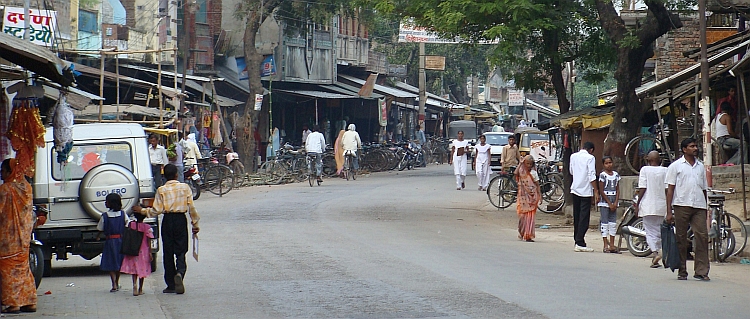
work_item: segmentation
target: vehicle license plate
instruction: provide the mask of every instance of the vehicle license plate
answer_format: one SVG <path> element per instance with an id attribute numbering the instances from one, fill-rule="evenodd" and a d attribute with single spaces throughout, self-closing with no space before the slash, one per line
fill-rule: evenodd
<path id="1" fill-rule="evenodd" d="M 191 179 L 195 180 L 199 180 L 200 179 L 200 175 L 196 174 L 194 175 L 193 176 L 192 174 Z"/>
<path id="2" fill-rule="evenodd" d="M 158 250 L 159 248 L 158 238 L 153 238 L 151 239 L 150 240 L 150 248 L 153 250 Z"/>

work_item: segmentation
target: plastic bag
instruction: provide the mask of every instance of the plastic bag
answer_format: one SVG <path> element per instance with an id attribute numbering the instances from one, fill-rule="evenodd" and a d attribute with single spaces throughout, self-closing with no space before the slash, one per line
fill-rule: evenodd
<path id="1" fill-rule="evenodd" d="M 58 153 L 57 160 L 58 163 L 64 163 L 67 159 L 73 145 L 73 137 L 72 130 L 74 119 L 74 113 L 70 108 L 65 98 L 65 95 L 61 93 L 53 117 L 53 132 L 55 149 Z"/>
<path id="2" fill-rule="evenodd" d="M 669 224 L 665 222 L 661 226 L 661 235 L 663 255 L 662 260 L 664 267 L 671 269 L 673 273 L 674 270 L 679 268 L 680 264 L 680 256 L 673 224 Z"/>

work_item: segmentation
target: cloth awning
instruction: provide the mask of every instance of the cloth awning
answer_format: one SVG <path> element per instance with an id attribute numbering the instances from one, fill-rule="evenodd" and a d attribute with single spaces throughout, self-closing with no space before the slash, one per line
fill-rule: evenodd
<path id="1" fill-rule="evenodd" d="M 334 93 L 324 92 L 320 91 L 302 90 L 283 90 L 279 89 L 274 91 L 280 92 L 309 97 L 315 98 L 330 99 L 356 99 L 360 98 L 359 96 Z"/>
<path id="2" fill-rule="evenodd" d="M 69 86 L 75 82 L 71 70 L 66 70 L 70 63 L 59 58 L 51 51 L 46 48 L 15 37 L 9 34 L 4 33 L 0 33 L 0 57 L 15 64 L 64 86 Z"/>
<path id="3" fill-rule="evenodd" d="M 608 106 L 610 107 L 596 108 L 596 107 L 573 111 L 559 115 L 550 119 L 549 122 L 551 126 L 557 126 L 564 129 L 576 127 L 580 127 L 585 130 L 592 130 L 605 128 L 611 125 L 613 121 L 613 116 L 614 106 Z"/>
<path id="4" fill-rule="evenodd" d="M 413 93 L 386 86 L 375 84 L 374 86 L 374 90 L 378 91 L 383 94 L 393 96 L 397 98 L 416 98 L 419 96 Z M 365 80 L 345 75 L 339 74 L 338 77 L 354 83 L 360 85 L 365 85 Z"/>

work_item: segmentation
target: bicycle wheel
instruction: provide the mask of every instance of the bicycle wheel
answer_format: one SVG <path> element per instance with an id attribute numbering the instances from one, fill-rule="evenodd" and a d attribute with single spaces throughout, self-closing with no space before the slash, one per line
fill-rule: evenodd
<path id="1" fill-rule="evenodd" d="M 735 240 L 734 233 L 730 229 L 726 228 L 720 228 L 719 238 L 712 239 L 713 243 L 712 246 L 714 250 L 713 253 L 716 261 L 720 262 L 724 262 L 728 257 L 732 255 L 735 247 Z"/>
<path id="2" fill-rule="evenodd" d="M 344 163 L 344 164 L 342 172 L 347 181 L 351 180 L 350 179 L 350 156 L 346 155 L 345 154 Z"/>
<path id="3" fill-rule="evenodd" d="M 731 256 L 736 256 L 743 252 L 747 244 L 747 230 L 744 224 L 740 218 L 733 214 L 725 212 L 726 222 L 726 226 L 731 230 L 734 235 L 735 239 L 735 248 Z"/>
<path id="4" fill-rule="evenodd" d="M 305 158 L 301 157 L 298 157 L 293 160 L 292 165 L 292 172 L 296 178 L 296 181 L 301 182 L 299 181 L 304 181 L 309 173 L 307 168 L 307 164 Z"/>
<path id="5" fill-rule="evenodd" d="M 352 180 L 356 180 L 357 170 L 352 167 L 350 168 L 350 172 L 352 179 Z"/>
<path id="6" fill-rule="evenodd" d="M 229 165 L 230 168 L 234 174 L 234 183 L 233 188 L 239 188 L 244 183 L 245 177 L 245 172 L 244 165 L 238 160 L 233 160 Z"/>
<path id="7" fill-rule="evenodd" d="M 323 175 L 328 177 L 336 175 L 337 168 L 335 158 L 336 157 L 332 154 L 325 154 L 322 159 L 323 167 L 322 173 Z"/>
<path id="8" fill-rule="evenodd" d="M 208 169 L 206 173 L 206 177 L 207 189 L 212 193 L 221 196 L 229 192 L 234 184 L 234 175 L 232 171 L 228 166 L 222 165 L 215 165 Z"/>
<path id="9" fill-rule="evenodd" d="M 487 192 L 488 197 L 492 205 L 500 209 L 508 208 L 516 199 L 515 190 L 512 181 L 508 176 L 501 175 L 493 178 L 488 185 Z"/>
<path id="10" fill-rule="evenodd" d="M 552 213 L 556 212 L 560 210 L 564 207 L 565 201 L 565 197 L 564 190 L 562 185 L 555 182 L 546 182 L 540 185 L 542 200 L 542 204 L 537 208 L 541 211 L 545 213 Z"/>
<path id="11" fill-rule="evenodd" d="M 637 136 L 626 145 L 625 152 L 625 161 L 628 168 L 635 174 L 639 174 L 640 168 L 648 165 L 646 158 L 646 155 L 650 152 L 655 150 L 659 152 L 663 157 L 667 156 L 666 151 L 661 141 L 651 136 Z"/>
<path id="12" fill-rule="evenodd" d="M 270 185 L 276 185 L 280 184 L 285 176 L 285 169 L 280 169 L 276 167 L 279 164 L 275 161 L 271 160 L 263 163 L 259 169 L 258 173 L 264 176 L 266 181 Z"/>

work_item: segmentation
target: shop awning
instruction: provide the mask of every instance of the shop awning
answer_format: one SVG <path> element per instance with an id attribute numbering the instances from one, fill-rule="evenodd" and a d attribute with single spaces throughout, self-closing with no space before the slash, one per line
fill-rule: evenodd
<path id="1" fill-rule="evenodd" d="M 64 86 L 69 86 L 75 82 L 71 71 L 63 71 L 70 63 L 59 58 L 51 51 L 45 47 L 33 44 L 26 40 L 23 40 L 9 34 L 4 33 L 0 33 L 0 57 L 15 64 Z"/>
<path id="2" fill-rule="evenodd" d="M 158 75 L 158 69 L 149 68 L 135 65 L 123 65 L 123 67 L 135 70 L 148 72 L 153 74 Z M 211 78 L 201 76 L 189 75 L 185 74 L 185 78 L 189 80 L 201 82 L 210 82 Z M 162 76 L 168 77 L 174 79 L 176 73 L 173 72 L 161 70 Z M 176 74 L 178 83 L 181 83 L 183 75 L 178 73 Z M 213 81 L 223 81 L 225 78 L 214 78 Z"/>
<path id="3" fill-rule="evenodd" d="M 556 116 L 560 115 L 560 112 L 551 108 L 542 105 L 534 101 L 527 98 L 526 99 L 526 107 L 534 109 L 539 111 L 540 112 L 549 116 Z"/>
<path id="4" fill-rule="evenodd" d="M 157 108 L 147 107 L 139 105 L 129 104 L 122 104 L 118 105 L 102 105 L 102 114 L 111 114 L 116 115 L 118 112 L 122 114 L 127 114 L 145 116 L 156 118 L 160 118 L 160 110 Z M 98 116 L 99 112 L 99 105 L 90 105 L 83 110 L 75 112 L 75 115 L 84 117 L 89 116 Z M 176 116 L 176 111 L 171 111 L 163 110 L 162 117 L 166 120 Z"/>
<path id="5" fill-rule="evenodd" d="M 154 83 L 121 75 L 120 74 L 119 79 L 121 83 L 128 83 L 144 88 L 158 88 L 158 84 Z M 80 72 L 88 76 L 98 78 L 100 77 L 100 70 L 96 68 L 78 64 L 75 64 L 75 69 Z M 176 90 L 173 88 L 161 85 L 161 90 L 164 95 L 171 97 L 177 97 L 181 95 L 180 90 Z M 117 74 L 107 71 L 103 72 L 105 80 L 114 81 L 118 78 Z"/>
<path id="6" fill-rule="evenodd" d="M 331 85 L 317 85 L 323 89 L 329 90 L 334 92 L 343 94 L 348 95 L 358 95 L 359 89 L 353 86 L 338 82 Z M 372 93 L 370 97 L 359 97 L 365 99 L 381 99 L 385 96 L 376 93 Z"/>
<path id="7" fill-rule="evenodd" d="M 305 90 L 273 90 L 279 92 L 308 97 L 314 98 L 329 99 L 358 99 L 361 97 L 354 95 L 350 95 L 326 92 Z"/>
<path id="8" fill-rule="evenodd" d="M 382 94 L 389 95 L 393 96 L 397 98 L 417 98 L 419 94 L 416 94 L 409 92 L 386 86 L 375 84 L 373 89 L 382 93 Z M 365 80 L 345 75 L 339 74 L 338 77 L 354 83 L 360 85 L 365 85 Z"/>
<path id="9" fill-rule="evenodd" d="M 573 111 L 559 115 L 550 119 L 549 122 L 551 126 L 557 126 L 564 129 L 579 127 L 585 130 L 592 130 L 606 128 L 613 122 L 613 116 L 614 106 L 598 108 L 596 107 Z"/>
<path id="10" fill-rule="evenodd" d="M 66 100 L 71 107 L 78 110 L 82 110 L 93 101 L 105 100 L 104 98 L 72 87 L 67 87 L 68 94 Z M 45 83 L 44 88 L 45 93 L 45 97 L 55 100 L 59 99 L 59 90 L 62 88 L 57 84 Z"/>

